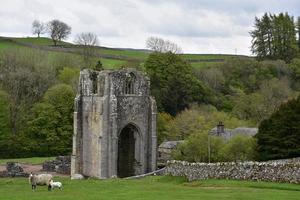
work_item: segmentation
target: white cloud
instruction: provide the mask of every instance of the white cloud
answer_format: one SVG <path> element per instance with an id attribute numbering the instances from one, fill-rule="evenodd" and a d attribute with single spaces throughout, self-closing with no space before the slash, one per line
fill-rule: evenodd
<path id="1" fill-rule="evenodd" d="M 288 12 L 296 16 L 300 11 L 300 4 L 298 0 L 288 0 L 284 1 L 276 0 L 267 0 L 263 1 L 259 0 L 248 1 L 234 0 L 184 0 L 87 0 L 83 1 L 79 0 L 50 0 L 46 1 L 32 0 L 1 0 L 0 13 L 0 35 L 11 36 L 31 36 L 31 24 L 34 19 L 38 19 L 44 21 L 48 21 L 52 19 L 59 19 L 69 24 L 72 28 L 72 35 L 69 40 L 72 41 L 75 35 L 81 32 L 93 32 L 99 35 L 101 45 L 116 47 L 139 48 L 145 48 L 145 41 L 150 35 L 159 36 L 173 41 L 177 43 L 183 48 L 184 52 L 191 53 L 234 53 L 236 48 L 239 54 L 250 54 L 249 48 L 251 44 L 251 39 L 249 35 L 255 16 L 259 16 L 265 12 Z"/>

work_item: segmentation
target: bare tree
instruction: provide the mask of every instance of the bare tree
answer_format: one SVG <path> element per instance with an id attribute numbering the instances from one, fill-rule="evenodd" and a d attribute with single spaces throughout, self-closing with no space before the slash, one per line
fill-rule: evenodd
<path id="1" fill-rule="evenodd" d="M 95 46 L 97 46 L 99 43 L 98 39 L 96 34 L 88 32 L 86 33 L 82 33 L 77 35 L 75 39 L 75 43 L 81 46 L 82 53 L 84 62 L 86 66 L 84 67 L 92 67 L 93 62 L 93 58 L 95 55 L 96 51 Z"/>
<path id="2" fill-rule="evenodd" d="M 32 24 L 32 32 L 33 34 L 37 34 L 38 38 L 40 37 L 40 34 L 44 34 L 46 31 L 46 25 L 42 22 L 38 20 L 34 20 Z"/>
<path id="3" fill-rule="evenodd" d="M 93 33 L 89 32 L 85 33 L 82 33 L 77 35 L 75 41 L 75 43 L 80 45 L 87 46 L 94 46 L 98 45 L 99 42 L 98 41 L 97 35 Z"/>
<path id="4" fill-rule="evenodd" d="M 55 19 L 55 20 L 50 21 L 48 24 L 48 30 L 49 34 L 51 37 L 55 46 L 57 46 L 57 42 L 61 41 L 62 39 L 66 39 L 69 35 L 71 32 L 71 27 L 69 26 L 65 23 L 61 21 Z"/>
<path id="5" fill-rule="evenodd" d="M 171 52 L 177 54 L 183 53 L 182 52 L 182 48 L 180 47 L 176 44 L 168 40 L 165 40 L 161 38 L 155 37 L 149 37 L 146 42 L 146 47 L 154 51 L 163 53 L 167 52 Z"/>

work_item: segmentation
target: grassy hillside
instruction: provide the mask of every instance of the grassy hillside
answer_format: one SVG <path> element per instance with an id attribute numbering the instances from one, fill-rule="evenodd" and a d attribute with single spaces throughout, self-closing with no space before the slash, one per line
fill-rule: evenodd
<path id="1" fill-rule="evenodd" d="M 47 38 L 0 38 L 0 51 L 14 50 L 29 51 L 37 51 L 42 52 L 47 54 L 50 62 L 56 59 L 58 59 L 71 57 L 74 62 L 82 63 L 82 59 L 80 53 L 80 48 L 76 47 L 77 46 L 70 43 L 60 42 L 58 47 L 54 47 L 51 39 Z M 102 56 L 98 56 L 94 58 L 95 62 L 100 59 L 104 66 L 109 69 L 113 68 L 118 67 L 126 63 L 126 60 L 118 59 L 109 59 Z"/>
<path id="2" fill-rule="evenodd" d="M 234 200 L 241 199 L 245 200 L 256 199 L 270 200 L 281 199 L 286 199 L 293 200 L 299 199 L 299 193 L 300 189 L 299 185 L 273 183 L 255 182 L 220 180 L 210 180 L 188 183 L 181 178 L 173 177 L 147 177 L 147 178 L 136 180 L 123 180 L 119 179 L 101 180 L 74 180 L 72 181 L 68 178 L 54 178 L 62 182 L 63 186 L 62 190 L 56 189 L 48 193 L 46 186 L 38 186 L 36 191 L 32 192 L 29 184 L 27 178 L 0 179 L 0 199 L 7 200 L 7 199 L 14 200 L 29 199 L 33 200 L 62 199 L 66 200 L 71 199 L 83 200 L 87 199 L 91 200 L 95 199 L 108 200 L 118 199 L 119 200 L 133 200 L 137 199 L 144 200 L 151 200 L 155 199 L 166 200 L 189 199 L 190 200 L 197 199 L 214 200 L 227 199 Z"/>
<path id="3" fill-rule="evenodd" d="M 16 49 L 29 50 L 37 50 L 47 52 L 51 58 L 55 59 L 58 54 L 66 56 L 71 55 L 76 59 L 80 60 L 81 58 L 80 53 L 81 47 L 73 44 L 72 43 L 62 42 L 58 44 L 58 47 L 54 47 L 51 39 L 43 37 L 39 38 L 32 37 L 22 38 L 16 38 L 0 37 L 0 50 Z M 105 67 L 110 69 L 113 68 L 117 68 L 129 62 L 142 63 L 148 56 L 151 52 L 147 50 L 123 49 L 118 48 L 96 47 L 95 62 L 100 59 Z M 186 60 L 191 63 L 192 66 L 197 68 L 202 67 L 206 67 L 215 65 L 223 62 L 227 59 L 230 59 L 237 56 L 233 55 L 211 54 L 182 54 L 182 57 Z"/>

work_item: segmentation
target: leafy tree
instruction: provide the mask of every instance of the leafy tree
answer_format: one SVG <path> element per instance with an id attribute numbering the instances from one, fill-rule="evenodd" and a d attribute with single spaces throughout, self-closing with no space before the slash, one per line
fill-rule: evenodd
<path id="1" fill-rule="evenodd" d="M 34 20 L 32 24 L 32 32 L 33 34 L 37 34 L 38 38 L 40 37 L 40 34 L 44 34 L 46 31 L 46 25 L 42 22 L 38 20 Z"/>
<path id="2" fill-rule="evenodd" d="M 48 89 L 43 98 L 44 101 L 54 106 L 56 110 L 60 112 L 64 117 L 67 121 L 71 121 L 72 123 L 72 117 L 74 100 L 75 94 L 71 87 L 69 85 L 61 84 L 57 84 L 59 85 L 55 85 Z"/>
<path id="3" fill-rule="evenodd" d="M 173 118 L 170 114 L 166 113 L 162 112 L 164 113 L 158 113 L 157 126 L 158 144 L 158 145 L 162 143 L 165 140 L 171 137 L 168 135 L 170 134 L 168 130 L 169 130 L 169 124 L 173 119 Z"/>
<path id="4" fill-rule="evenodd" d="M 298 39 L 298 47 L 300 50 L 300 15 L 297 19 L 297 25 Z"/>
<path id="5" fill-rule="evenodd" d="M 272 46 L 272 22 L 271 22 L 273 15 L 269 16 L 266 12 L 261 19 L 255 17 L 255 30 L 249 33 L 253 37 L 252 44 L 252 53 L 256 54 L 259 59 L 269 58 L 273 58 L 274 54 Z"/>
<path id="6" fill-rule="evenodd" d="M 225 78 L 223 73 L 222 70 L 217 67 L 211 67 L 209 68 L 205 68 L 198 71 L 198 73 L 197 77 L 206 85 L 210 88 L 215 91 L 220 92 L 223 90 L 225 83 Z"/>
<path id="7" fill-rule="evenodd" d="M 191 108 L 185 110 L 177 114 L 175 118 L 169 118 L 168 116 L 164 116 L 168 120 L 162 120 L 161 121 L 159 117 L 159 122 L 164 128 L 164 139 L 171 140 L 184 140 L 194 133 L 201 131 L 208 132 L 217 125 L 218 121 L 222 121 L 228 128 L 232 128 L 244 126 L 249 126 L 254 125 L 247 121 L 243 121 L 236 118 L 227 113 L 218 111 L 217 109 L 212 106 L 203 105 L 199 106 L 195 105 L 192 105 Z"/>
<path id="8" fill-rule="evenodd" d="M 261 19 L 255 17 L 255 30 L 249 33 L 252 37 L 252 44 L 251 49 L 254 54 L 258 56 L 256 57 L 261 60 L 264 59 L 281 59 L 289 63 L 297 54 L 298 50 L 296 38 L 296 29 L 293 17 L 286 13 L 285 14 L 281 13 L 277 15 L 273 15 L 265 13 Z"/>
<path id="9" fill-rule="evenodd" d="M 204 117 L 200 114 L 198 110 L 194 109 L 187 109 L 177 114 L 175 118 L 169 124 L 169 134 L 168 134 L 170 139 L 179 140 L 183 140 L 193 133 L 197 132 L 199 130 L 207 130 Z"/>
<path id="10" fill-rule="evenodd" d="M 9 97 L 7 93 L 1 90 L 0 91 L 0 149 L 1 149 L 0 153 L 0 157 L 3 158 L 4 158 L 7 153 L 8 155 L 7 148 L 7 143 L 11 134 L 10 133 L 10 117 L 9 102 Z"/>
<path id="11" fill-rule="evenodd" d="M 101 61 L 99 60 L 98 59 L 96 66 L 95 64 L 94 70 L 98 71 L 102 71 L 104 68 Z"/>
<path id="12" fill-rule="evenodd" d="M 275 54 L 275 58 L 284 60 L 289 63 L 297 54 L 298 50 L 296 38 L 296 31 L 293 17 L 288 15 L 287 13 L 283 14 L 284 13 L 280 13 L 278 16 L 274 16 L 274 26 L 273 24 L 274 30 L 274 42 L 273 40 Z"/>
<path id="13" fill-rule="evenodd" d="M 65 23 L 61 21 L 55 19 L 55 20 L 50 21 L 48 24 L 48 30 L 50 37 L 51 37 L 55 47 L 56 46 L 58 45 L 56 44 L 64 39 L 66 39 L 71 32 L 71 27 Z"/>
<path id="14" fill-rule="evenodd" d="M 228 157 L 224 158 L 225 154 L 223 152 L 223 146 L 226 145 L 226 141 L 225 141 L 220 137 L 209 136 L 208 133 L 216 126 L 219 121 L 222 121 L 229 128 L 234 128 L 242 126 L 251 126 L 252 124 L 246 121 L 241 121 L 227 113 L 218 111 L 214 107 L 205 105 L 198 106 L 194 105 L 189 109 L 187 109 L 178 114 L 174 119 L 169 121 L 164 131 L 166 136 L 168 140 L 184 140 L 173 153 L 173 157 L 176 159 L 185 160 L 192 162 L 206 162 L 210 161 L 213 162 L 225 160 L 231 161 L 234 160 Z M 233 148 L 229 147 L 226 150 L 227 152 Z M 251 159 L 250 158 L 247 153 L 247 158 Z M 236 154 L 232 156 L 233 158 Z"/>
<path id="15" fill-rule="evenodd" d="M 236 135 L 227 142 L 223 147 L 221 151 L 223 161 L 244 161 L 255 160 L 256 156 L 256 152 L 257 144 L 256 139 L 250 136 L 240 135 Z"/>
<path id="16" fill-rule="evenodd" d="M 0 158 L 4 158 L 23 157 L 28 156 L 28 149 L 27 147 L 28 141 L 22 134 L 14 135 L 11 134 L 11 128 L 10 124 L 11 122 L 10 113 L 9 94 L 8 94 L 4 91 L 0 90 L 0 150 L 1 148 L 0 154 Z"/>
<path id="17" fill-rule="evenodd" d="M 295 59 L 294 58 L 290 64 L 289 63 L 289 68 L 290 68 L 292 72 L 291 74 L 293 82 L 294 89 L 299 90 L 300 90 L 300 59 L 296 58 Z"/>
<path id="18" fill-rule="evenodd" d="M 196 79 L 192 72 L 192 67 L 177 55 L 169 52 L 170 53 L 154 53 L 149 56 L 145 63 L 145 68 L 151 80 L 151 93 L 155 96 L 157 103 L 159 111 L 167 112 L 172 115 L 175 115 L 177 112 L 187 108 L 190 103 L 195 102 L 199 103 L 208 101 L 206 97 L 208 96 L 206 91 L 200 81 Z"/>
<path id="19" fill-rule="evenodd" d="M 210 136 L 207 132 L 199 131 L 189 136 L 184 142 L 178 145 L 178 146 L 172 153 L 173 159 L 184 160 L 191 162 L 207 162 L 234 161 L 238 161 L 255 160 L 257 153 L 256 151 L 257 147 L 257 143 L 255 138 L 248 136 L 238 135 L 234 137 L 227 141 L 220 137 L 214 136 Z"/>
<path id="20" fill-rule="evenodd" d="M 213 162 L 220 161 L 221 159 L 221 150 L 223 143 L 222 139 L 220 137 L 208 136 L 208 133 L 203 132 L 199 132 L 191 135 L 181 144 L 179 144 L 177 148 L 172 153 L 172 157 L 177 160 L 183 160 L 191 162 L 208 162 L 209 160 L 208 146 L 210 142 L 210 145 L 211 152 L 210 155 L 210 161 Z"/>
<path id="21" fill-rule="evenodd" d="M 0 91 L 0 140 L 2 140 L 8 135 L 10 135 L 10 120 L 9 103 L 9 97 L 7 93 L 1 90 Z"/>
<path id="22" fill-rule="evenodd" d="M 62 145 L 63 140 L 60 136 L 60 129 L 62 125 L 59 120 L 63 116 L 56 110 L 54 106 L 48 103 L 39 103 L 35 104 L 31 111 L 32 114 L 28 122 L 28 130 L 27 128 L 28 133 L 27 135 L 30 139 L 30 144 L 31 152 L 35 152 L 35 156 L 42 156 L 57 155 L 61 153 L 65 153 L 66 146 Z"/>
<path id="23" fill-rule="evenodd" d="M 78 83 L 80 72 L 80 70 L 76 68 L 64 67 L 63 69 L 59 71 L 59 73 L 58 78 L 60 82 L 68 85 L 72 86 L 73 90 L 76 91 L 77 89 Z"/>
<path id="24" fill-rule="evenodd" d="M 259 62 L 252 59 L 242 58 L 240 59 L 234 59 L 224 62 L 219 68 L 222 72 L 224 76 L 225 80 L 224 87 L 222 91 L 224 95 L 228 94 L 232 96 L 236 95 L 237 91 L 240 90 L 247 94 L 255 92 L 260 88 L 262 82 L 270 80 L 273 78 L 281 79 L 290 78 L 290 70 L 286 64 L 282 61 L 263 61 Z"/>
<path id="25" fill-rule="evenodd" d="M 45 94 L 43 98 L 43 102 L 37 104 L 32 108 L 30 117 L 29 118 L 27 124 L 28 125 L 27 134 L 31 139 L 32 142 L 31 147 L 31 152 L 38 152 L 37 154 L 40 156 L 64 154 L 70 153 L 71 149 L 72 138 L 73 128 L 73 100 L 75 95 L 73 90 L 72 90 L 71 86 L 63 84 L 59 84 L 50 88 Z"/>
<path id="26" fill-rule="evenodd" d="M 247 95 L 243 94 L 235 98 L 235 106 L 233 110 L 233 114 L 241 119 L 247 120 L 251 120 L 256 123 L 258 123 L 264 119 L 268 118 L 272 113 L 276 111 L 281 104 L 290 98 L 293 94 L 289 86 L 289 82 L 286 80 L 270 79 L 272 80 L 262 82 L 260 88 L 257 92 Z"/>
<path id="27" fill-rule="evenodd" d="M 30 51 L 12 50 L 8 50 L 0 54 L 0 75 L 0 84 L 3 89 L 8 92 L 9 102 L 10 115 L 11 134 L 17 135 L 20 130 L 23 130 L 20 126 L 24 117 L 26 110 L 28 110 L 32 104 L 40 100 L 44 93 L 48 88 L 55 80 L 55 73 L 51 67 L 49 67 L 44 59 L 46 55 L 40 52 Z"/>
<path id="28" fill-rule="evenodd" d="M 293 95 L 291 84 L 295 85 L 296 81 L 293 78 L 292 67 L 284 62 L 279 60 L 275 61 L 270 60 L 266 61 L 258 61 L 246 58 L 240 58 L 236 59 L 230 59 L 219 65 L 209 68 L 197 70 L 197 77 L 206 85 L 213 96 L 211 103 L 220 110 L 231 112 L 236 116 L 241 119 L 249 120 L 257 122 L 266 117 L 274 111 L 273 107 L 278 107 L 278 105 L 285 101 Z M 267 97 L 271 97 L 277 104 L 262 104 Z M 276 92 L 277 88 L 282 93 Z M 272 98 L 271 92 L 274 94 Z M 298 87 L 294 86 L 295 90 Z"/>
<path id="29" fill-rule="evenodd" d="M 262 160 L 278 159 L 296 157 L 300 157 L 300 123 L 299 125 L 300 117 L 300 96 L 296 99 L 290 100 L 285 104 L 281 105 L 277 111 L 271 115 L 271 117 L 261 122 L 258 133 L 255 137 L 257 138 L 258 142 L 258 146 L 259 158 Z"/>

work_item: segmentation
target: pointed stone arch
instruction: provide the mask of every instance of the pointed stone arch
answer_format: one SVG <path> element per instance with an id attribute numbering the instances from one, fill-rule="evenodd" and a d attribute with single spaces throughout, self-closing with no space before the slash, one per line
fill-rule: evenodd
<path id="1" fill-rule="evenodd" d="M 123 178 L 121 177 L 126 177 L 133 176 L 139 174 L 141 165 L 140 155 L 141 151 L 141 134 L 139 128 L 135 125 L 131 123 L 129 123 L 121 130 L 118 136 L 118 148 L 117 169 L 117 176 Z"/>

